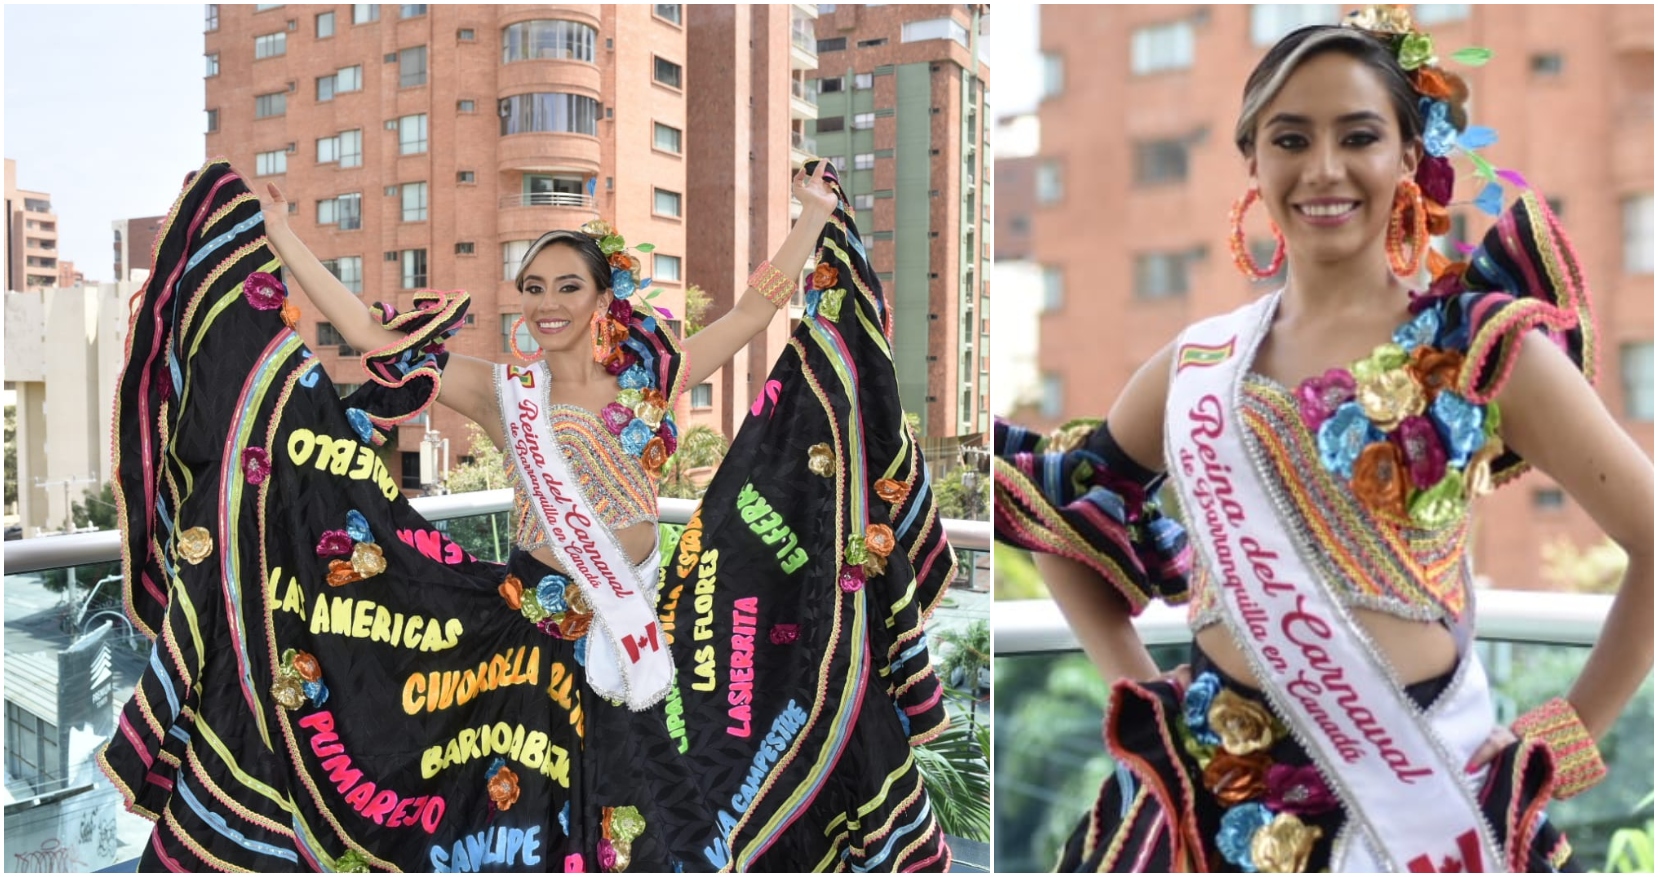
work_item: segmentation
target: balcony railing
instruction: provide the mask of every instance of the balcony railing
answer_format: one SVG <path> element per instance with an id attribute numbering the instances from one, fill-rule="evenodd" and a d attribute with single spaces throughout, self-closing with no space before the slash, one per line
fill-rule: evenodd
<path id="1" fill-rule="evenodd" d="M 815 107 L 818 103 L 818 86 L 816 80 L 808 80 L 792 79 L 791 84 L 791 93 L 794 98 Z"/>
<path id="2" fill-rule="evenodd" d="M 797 130 L 791 132 L 791 144 L 793 149 L 800 151 L 809 155 L 816 155 L 816 143 L 814 138 Z"/>
<path id="3" fill-rule="evenodd" d="M 583 194 L 548 192 L 536 192 L 500 196 L 499 208 L 530 207 L 559 207 L 585 209 L 593 209 L 595 201 L 593 196 Z"/>
<path id="4" fill-rule="evenodd" d="M 815 56 L 816 50 L 815 24 L 812 20 L 802 16 L 793 18 L 791 25 L 791 42 L 795 48 Z"/>

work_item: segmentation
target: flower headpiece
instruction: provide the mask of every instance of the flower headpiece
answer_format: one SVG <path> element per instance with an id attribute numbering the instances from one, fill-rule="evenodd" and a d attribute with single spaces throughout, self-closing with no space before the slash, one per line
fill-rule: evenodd
<path id="1" fill-rule="evenodd" d="M 638 258 L 627 252 L 628 248 L 625 240 L 607 220 L 595 219 L 583 224 L 579 229 L 581 233 L 593 239 L 607 259 L 611 267 L 612 291 L 617 299 L 625 299 L 651 285 L 651 278 L 641 278 L 641 264 Z M 638 252 L 647 253 L 654 251 L 654 245 L 647 243 L 639 243 L 632 248 Z M 645 300 L 653 299 L 660 291 L 653 291 Z"/>

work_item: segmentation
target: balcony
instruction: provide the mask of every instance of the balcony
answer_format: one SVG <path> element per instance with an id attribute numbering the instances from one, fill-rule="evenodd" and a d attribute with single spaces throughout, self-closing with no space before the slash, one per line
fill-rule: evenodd
<path id="1" fill-rule="evenodd" d="M 796 71 L 814 70 L 818 67 L 816 45 L 815 22 L 802 14 L 794 14 L 791 23 L 791 69 Z"/>
<path id="2" fill-rule="evenodd" d="M 794 165 L 799 165 L 810 159 L 817 156 L 815 139 L 799 130 L 792 130 L 791 135 L 791 158 Z"/>
<path id="3" fill-rule="evenodd" d="M 791 120 L 815 120 L 818 116 L 818 88 L 816 80 L 791 79 Z"/>
<path id="4" fill-rule="evenodd" d="M 116 791 L 90 761 L 94 746 L 115 732 L 115 718 L 148 661 L 152 644 L 131 628 L 122 607 L 118 532 L 98 532 L 5 542 L 6 673 L 2 684 L 9 717 L 17 720 L 6 739 L 8 765 L 22 761 L 15 752 L 24 720 L 39 745 L 25 770 L 8 769 L 4 828 L 13 870 L 66 871 L 133 871 L 153 824 L 126 812 Z M 498 490 L 414 499 L 413 507 L 481 559 L 503 560 L 509 548 L 511 491 Z M 928 624 L 937 661 L 943 644 L 931 634 L 989 618 L 988 522 L 950 520 L 943 523 L 960 559 L 958 578 Z M 950 838 L 957 872 L 985 872 L 990 858 L 987 844 Z M 683 524 L 689 520 L 696 504 L 691 500 L 664 499 L 659 503 L 662 524 Z M 94 695 L 58 683 L 63 675 L 93 680 Z M 101 694 L 115 702 L 109 705 L 93 700 Z M 960 717 L 984 725 L 985 716 Z"/>
<path id="5" fill-rule="evenodd" d="M 533 132 L 501 136 L 497 152 L 499 170 L 507 172 L 554 172 L 558 171 L 577 172 L 587 176 L 596 176 L 600 170 L 601 146 L 598 138 L 592 135 L 557 132 Z"/>
<path id="6" fill-rule="evenodd" d="M 592 195 L 540 192 L 508 195 L 499 198 L 498 232 L 502 240 L 532 240 L 552 229 L 574 229 L 591 220 L 599 218 Z"/>
<path id="7" fill-rule="evenodd" d="M 1107 691 L 1055 605 L 1048 600 L 999 600 L 995 628 L 995 680 L 1000 693 L 994 704 L 996 809 L 992 832 L 998 840 L 994 869 L 1001 872 L 1044 870 L 1057 860 L 1057 851 L 1114 767 L 1101 742 L 1101 719 Z M 1612 602 L 1609 596 L 1480 590 L 1476 646 L 1486 666 L 1502 722 L 1565 691 L 1582 667 Z M 1610 836 L 1616 829 L 1648 822 L 1650 811 L 1637 803 L 1651 791 L 1653 739 L 1652 681 L 1649 677 L 1601 745 L 1611 778 L 1579 797 L 1549 805 L 1549 820 L 1567 833 L 1582 868 L 1605 870 Z M 1190 638 L 1184 609 L 1156 604 L 1134 622 L 1160 668 L 1167 669 L 1188 661 Z"/>

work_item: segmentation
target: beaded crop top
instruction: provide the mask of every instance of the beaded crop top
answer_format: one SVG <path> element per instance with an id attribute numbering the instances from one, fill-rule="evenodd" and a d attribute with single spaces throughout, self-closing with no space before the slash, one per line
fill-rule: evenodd
<path id="1" fill-rule="evenodd" d="M 637 457 L 626 453 L 617 437 L 608 430 L 598 416 L 578 406 L 555 404 L 548 408 L 552 433 L 585 495 L 604 526 L 613 531 L 637 524 L 657 521 L 656 486 Z M 551 545 L 525 490 L 515 475 L 512 458 L 508 456 L 504 463 L 514 480 L 514 500 L 512 522 L 515 544 L 526 552 Z"/>

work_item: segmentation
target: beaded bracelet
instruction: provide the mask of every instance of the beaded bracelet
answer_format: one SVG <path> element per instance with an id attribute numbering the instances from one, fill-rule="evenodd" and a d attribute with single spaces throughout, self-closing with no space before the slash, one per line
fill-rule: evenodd
<path id="1" fill-rule="evenodd" d="M 1553 797 L 1563 800 L 1574 796 L 1593 786 L 1606 776 L 1607 771 L 1597 746 L 1572 705 L 1563 698 L 1557 697 L 1519 717 L 1511 728 L 1524 740 L 1537 740 L 1545 744 L 1553 756 L 1556 776 Z"/>
<path id="2" fill-rule="evenodd" d="M 776 307 L 781 308 L 786 306 L 794 294 L 796 283 L 768 261 L 763 261 L 751 275 L 748 281 L 750 287 L 760 292 L 762 296 Z"/>

